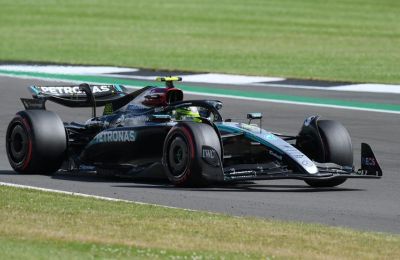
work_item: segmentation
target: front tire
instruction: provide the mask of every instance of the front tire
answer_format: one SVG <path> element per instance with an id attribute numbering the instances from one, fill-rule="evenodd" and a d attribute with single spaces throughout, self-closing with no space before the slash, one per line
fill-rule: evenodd
<path id="1" fill-rule="evenodd" d="M 313 136 L 314 140 L 298 145 L 300 150 L 304 152 L 310 151 L 309 147 L 313 147 L 313 151 L 312 154 L 305 154 L 320 163 L 330 162 L 343 166 L 353 166 L 353 154 L 351 138 L 346 128 L 340 122 L 329 120 L 319 120 L 317 123 L 322 143 L 322 147 L 315 144 L 319 141 L 315 140 L 316 136 Z M 315 179 L 305 180 L 306 183 L 312 187 L 334 187 L 343 184 L 346 180 L 346 178 L 336 178 L 334 179 L 329 179 L 325 180 Z"/>
<path id="2" fill-rule="evenodd" d="M 67 146 L 67 141 L 65 129 L 62 121 L 54 112 L 42 110 L 28 110 L 19 112 L 11 121 L 8 126 L 6 136 L 6 149 L 9 162 L 12 168 L 19 173 L 34 173 L 51 174 L 59 169 L 65 157 Z"/>
<path id="3" fill-rule="evenodd" d="M 207 172 L 207 166 L 205 166 L 201 155 L 202 148 L 205 146 L 211 147 L 214 149 L 216 156 L 221 156 L 221 147 L 218 135 L 213 127 L 205 123 L 181 122 L 174 126 L 169 132 L 164 142 L 163 157 L 162 161 L 166 175 L 171 182 L 172 183 L 177 186 L 204 186 L 209 184 L 209 180 L 204 175 L 208 173 L 203 173 L 203 171 Z"/>

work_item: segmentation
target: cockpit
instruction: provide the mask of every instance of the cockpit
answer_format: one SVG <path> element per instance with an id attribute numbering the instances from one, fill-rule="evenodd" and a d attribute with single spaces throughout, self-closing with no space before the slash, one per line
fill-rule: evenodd
<path id="1" fill-rule="evenodd" d="M 119 105 L 115 103 L 109 114 L 104 114 L 111 125 L 118 125 L 122 126 L 133 125 L 140 125 L 148 123 L 184 121 L 190 121 L 201 122 L 205 119 L 212 121 L 222 121 L 222 118 L 218 110 L 222 108 L 222 102 L 215 100 L 183 100 L 183 91 L 174 87 L 172 82 L 181 79 L 177 77 L 170 77 L 166 78 L 160 78 L 159 81 L 165 81 L 166 87 L 152 86 L 146 87 L 127 95 L 125 100 Z"/>

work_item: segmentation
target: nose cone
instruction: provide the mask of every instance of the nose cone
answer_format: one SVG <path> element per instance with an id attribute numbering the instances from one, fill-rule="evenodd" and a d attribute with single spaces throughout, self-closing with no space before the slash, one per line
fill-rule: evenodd
<path id="1" fill-rule="evenodd" d="M 318 173 L 318 169 L 314 163 L 309 159 L 308 158 L 304 158 L 301 162 L 302 167 L 309 173 L 311 174 L 315 174 Z"/>

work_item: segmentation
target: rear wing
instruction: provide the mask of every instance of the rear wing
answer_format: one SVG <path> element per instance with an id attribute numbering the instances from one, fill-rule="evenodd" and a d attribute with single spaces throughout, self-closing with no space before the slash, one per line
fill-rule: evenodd
<path id="1" fill-rule="evenodd" d="M 96 106 L 104 106 L 103 116 L 110 114 L 124 106 L 151 87 L 145 87 L 129 93 L 126 88 L 120 85 L 91 85 L 84 83 L 79 85 L 55 86 L 31 86 L 27 89 L 32 93 L 33 99 L 20 98 L 26 110 L 33 109 L 46 109 L 45 106 L 46 101 L 49 100 L 62 105 L 70 107 L 92 107 L 92 116 L 96 118 Z"/>
<path id="2" fill-rule="evenodd" d="M 103 114 L 111 108 L 122 102 L 126 102 L 133 98 L 134 95 L 128 94 L 126 88 L 120 85 L 90 85 L 85 83 L 78 85 L 54 86 L 36 86 L 36 85 L 28 87 L 28 89 L 32 94 L 33 99 L 28 99 L 20 98 L 26 110 L 33 109 L 46 109 L 45 106 L 46 101 L 49 100 L 67 107 L 92 107 L 92 116 L 96 118 L 96 107 L 101 106 L 105 106 L 110 108 L 104 110 Z"/>
<path id="3" fill-rule="evenodd" d="M 82 84 L 78 85 L 50 86 L 38 86 L 34 85 L 27 88 L 31 92 L 34 99 L 38 99 L 44 102 L 48 100 L 70 107 L 89 107 L 93 106 L 93 100 L 96 104 L 96 106 L 102 106 L 128 94 L 126 88 L 120 85 L 97 85 Z M 23 101 L 25 108 L 29 109 L 30 108 L 25 106 L 27 102 Z M 39 102 L 30 102 L 34 104 Z"/>

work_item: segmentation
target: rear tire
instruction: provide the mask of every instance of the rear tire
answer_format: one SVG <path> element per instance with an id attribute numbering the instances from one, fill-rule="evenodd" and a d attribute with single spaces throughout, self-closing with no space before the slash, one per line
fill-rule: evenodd
<path id="1" fill-rule="evenodd" d="M 16 116 L 12 119 L 8 126 L 6 136 L 6 147 L 8 159 L 11 166 L 17 173 L 34 173 L 51 174 L 59 169 L 64 159 L 67 148 L 67 141 L 65 129 L 62 121 L 54 112 L 43 110 L 26 110 L 18 112 Z"/>
<path id="2" fill-rule="evenodd" d="M 344 166 L 353 166 L 353 155 L 352 144 L 350 136 L 346 128 L 340 123 L 336 121 L 328 120 L 318 120 L 318 127 L 321 137 L 324 149 L 325 150 L 317 151 L 319 155 L 323 154 L 318 161 L 322 163 L 329 162 Z M 346 180 L 346 178 L 342 178 L 338 179 L 334 179 L 322 180 L 315 179 L 305 180 L 306 183 L 312 187 L 332 187 L 337 186 L 343 184 Z M 319 146 L 314 145 L 315 148 Z"/>

